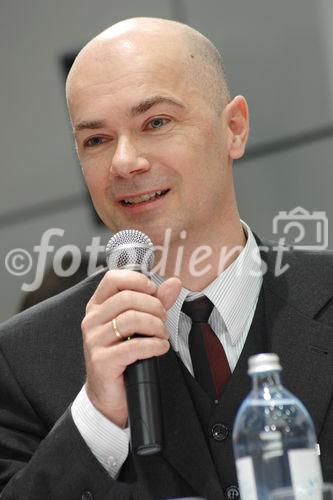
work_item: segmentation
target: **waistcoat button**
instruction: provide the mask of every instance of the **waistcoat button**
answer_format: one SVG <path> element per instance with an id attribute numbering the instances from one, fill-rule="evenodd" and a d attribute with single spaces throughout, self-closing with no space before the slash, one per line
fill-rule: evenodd
<path id="1" fill-rule="evenodd" d="M 87 490 L 83 492 L 82 492 L 81 496 L 81 500 L 94 500 L 93 494 L 89 491 Z"/>
<path id="2" fill-rule="evenodd" d="M 213 439 L 220 442 L 226 440 L 229 434 L 229 429 L 225 424 L 221 423 L 217 423 L 215 424 L 214 424 L 211 430 L 212 435 Z"/>
<path id="3" fill-rule="evenodd" d="M 239 499 L 240 497 L 240 495 L 238 487 L 234 485 L 230 485 L 225 491 L 225 497 L 228 499 Z"/>

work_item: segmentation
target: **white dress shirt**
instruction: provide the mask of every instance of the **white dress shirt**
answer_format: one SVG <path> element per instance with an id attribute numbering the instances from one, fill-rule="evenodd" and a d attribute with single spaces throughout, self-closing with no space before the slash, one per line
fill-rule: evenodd
<path id="1" fill-rule="evenodd" d="M 191 319 L 181 311 L 184 300 L 193 300 L 205 294 L 215 305 L 209 319 L 209 323 L 223 345 L 229 364 L 232 373 L 242 350 L 251 325 L 262 283 L 262 274 L 260 252 L 250 228 L 242 221 L 243 227 L 247 235 L 247 243 L 237 258 L 211 283 L 201 292 L 192 292 L 183 287 L 174 305 L 168 310 L 166 325 L 170 334 L 170 342 L 172 347 L 193 376 L 193 369 L 188 344 L 188 337 L 191 326 Z M 74 401 L 71 409 L 73 420 L 83 438 L 93 453 L 113 478 L 116 478 L 128 454 L 129 446 L 129 429 L 122 429 L 111 422 L 91 404 L 84 386 Z M 164 280 L 158 276 L 152 276 L 152 280 L 158 285 Z"/>

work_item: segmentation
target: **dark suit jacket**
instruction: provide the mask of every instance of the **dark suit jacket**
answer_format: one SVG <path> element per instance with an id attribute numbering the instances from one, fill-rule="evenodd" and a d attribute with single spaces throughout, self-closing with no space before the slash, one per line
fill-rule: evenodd
<path id="1" fill-rule="evenodd" d="M 231 432 L 220 443 L 211 441 L 208 429 L 203 428 L 202 419 L 207 405 L 203 395 L 195 410 L 189 386 L 192 383 L 172 349 L 159 360 L 160 379 L 165 435 L 163 454 L 150 457 L 134 457 L 130 454 L 117 480 L 112 480 L 87 447 L 71 419 L 70 406 L 83 384 L 85 376 L 80 327 L 86 304 L 101 278 L 101 274 L 86 280 L 67 291 L 14 317 L 2 325 L 0 332 L 0 482 L 1 500 L 80 500 L 142 500 L 150 498 L 158 499 L 182 496 L 199 495 L 210 500 L 221 500 L 227 487 L 236 483 L 232 452 Z M 283 383 L 304 402 L 313 418 L 321 448 L 324 480 L 333 481 L 333 255 L 329 253 L 312 253 L 289 251 L 283 258 L 283 264 L 290 264 L 288 271 L 278 277 L 274 277 L 275 252 L 271 248 L 262 254 L 268 266 L 259 300 L 262 312 L 260 321 L 256 311 L 249 335 L 236 368 L 222 396 L 222 404 L 210 418 L 209 425 L 221 420 L 231 430 L 236 411 L 249 390 L 250 382 L 246 373 L 248 356 L 264 349 L 279 354 L 283 368 Z"/>

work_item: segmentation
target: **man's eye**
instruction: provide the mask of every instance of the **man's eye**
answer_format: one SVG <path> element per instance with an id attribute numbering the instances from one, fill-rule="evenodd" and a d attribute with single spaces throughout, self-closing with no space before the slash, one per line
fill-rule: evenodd
<path id="1" fill-rule="evenodd" d="M 171 119 L 163 118 L 154 118 L 148 122 L 147 127 L 149 129 L 157 129 L 162 127 L 171 121 L 169 120 Z"/>
<path id="2" fill-rule="evenodd" d="M 85 141 L 84 145 L 87 147 L 92 147 L 97 146 L 105 142 L 106 140 L 106 138 L 98 136 L 96 136 L 91 138 L 86 141 Z"/>

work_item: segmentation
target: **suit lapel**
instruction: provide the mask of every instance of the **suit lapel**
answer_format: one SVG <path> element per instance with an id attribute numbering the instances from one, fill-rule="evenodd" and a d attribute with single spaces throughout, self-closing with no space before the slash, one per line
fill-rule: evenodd
<path id="1" fill-rule="evenodd" d="M 283 384 L 301 400 L 308 410 L 314 421 L 317 433 L 319 435 L 330 399 L 332 384 L 331 372 L 332 358 L 328 353 L 333 351 L 333 328 L 320 323 L 302 314 L 287 303 L 284 303 L 269 290 L 267 290 L 267 301 L 269 309 L 267 310 L 269 338 L 269 350 L 278 354 L 283 368 L 282 377 Z M 275 312 L 278 307 L 279 313 Z"/>
<path id="2" fill-rule="evenodd" d="M 330 399 L 333 383 L 331 375 L 333 366 L 333 327 L 317 320 L 319 313 L 332 298 L 332 292 L 318 277 L 319 270 L 311 269 L 311 262 L 302 261 L 302 254 L 297 259 L 291 254 L 285 262 L 290 266 L 287 271 L 278 277 L 274 277 L 274 270 L 276 258 L 273 251 L 266 256 L 268 270 L 264 278 L 264 296 L 266 312 L 266 321 L 268 337 L 268 350 L 279 355 L 283 369 L 282 376 L 282 383 L 303 402 L 313 418 L 318 436 L 322 426 Z M 312 256 L 312 262 L 317 261 Z"/>

